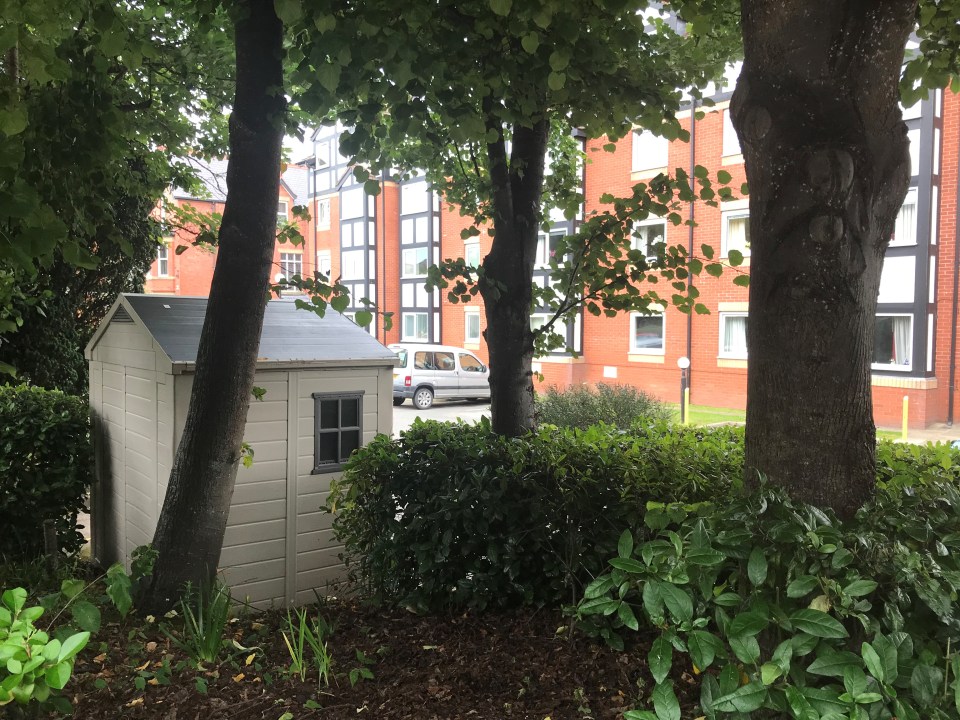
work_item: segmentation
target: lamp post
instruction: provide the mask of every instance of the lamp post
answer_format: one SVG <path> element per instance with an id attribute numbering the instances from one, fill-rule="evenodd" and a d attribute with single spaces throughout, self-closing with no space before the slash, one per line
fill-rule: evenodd
<path id="1" fill-rule="evenodd" d="M 688 370 L 691 363 L 689 357 L 683 356 L 677 359 L 677 366 L 681 369 L 680 390 L 680 418 L 681 424 L 686 424 L 688 420 L 688 410 L 687 406 L 688 402 Z"/>

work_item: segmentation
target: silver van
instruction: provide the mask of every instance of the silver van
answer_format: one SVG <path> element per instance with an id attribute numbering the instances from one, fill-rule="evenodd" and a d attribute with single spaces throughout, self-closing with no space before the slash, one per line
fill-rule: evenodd
<path id="1" fill-rule="evenodd" d="M 398 355 L 399 363 L 394 369 L 393 382 L 393 404 L 398 407 L 409 397 L 418 409 L 430 408 L 435 398 L 461 398 L 477 400 L 490 399 L 489 368 L 469 351 L 462 348 L 438 345 L 416 344 L 394 344 L 387 347 Z"/>

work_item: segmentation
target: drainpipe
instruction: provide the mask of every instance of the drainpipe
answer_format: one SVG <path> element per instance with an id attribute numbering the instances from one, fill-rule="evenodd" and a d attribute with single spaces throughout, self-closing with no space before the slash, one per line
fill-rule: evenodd
<path id="1" fill-rule="evenodd" d="M 690 180 L 691 192 L 695 192 L 696 122 L 697 100 L 696 95 L 692 95 L 691 102 L 690 158 Z M 686 324 L 686 357 L 691 360 L 691 365 L 684 372 L 686 380 L 684 390 L 691 387 L 693 365 L 692 360 L 692 321 L 693 311 L 687 313 Z M 694 235 L 695 199 L 691 199 L 689 210 L 689 220 L 691 224 L 688 229 L 688 260 L 693 257 L 694 249 Z M 687 283 L 688 295 L 693 285 L 693 276 L 688 274 Z M 681 413 L 685 405 L 681 399 Z M 689 422 L 689 417 L 683 419 Z"/>
<path id="2" fill-rule="evenodd" d="M 382 236 L 381 267 L 380 282 L 374 284 L 375 288 L 380 284 L 376 305 L 378 316 L 387 311 L 386 300 L 386 283 L 387 279 L 386 262 L 387 247 L 386 212 L 386 192 L 387 172 L 386 168 L 381 170 L 381 216 L 379 220 L 379 224 L 382 228 L 381 232 Z M 384 325 L 383 334 L 383 344 L 386 344 L 387 338 L 387 332 Z M 379 325 L 377 329 L 379 333 Z"/>
<path id="3" fill-rule="evenodd" d="M 954 419 L 954 409 L 955 401 L 957 361 L 958 321 L 958 294 L 960 294 L 960 251 L 960 210 L 960 204 L 957 204 L 955 219 L 954 258 L 954 272 L 952 294 L 952 307 L 950 316 L 951 334 L 948 391 L 948 404 L 946 426 L 952 427 Z M 954 189 L 956 197 L 960 197 L 960 177 L 958 177 Z M 958 138 L 958 161 L 960 161 L 960 138 Z"/>

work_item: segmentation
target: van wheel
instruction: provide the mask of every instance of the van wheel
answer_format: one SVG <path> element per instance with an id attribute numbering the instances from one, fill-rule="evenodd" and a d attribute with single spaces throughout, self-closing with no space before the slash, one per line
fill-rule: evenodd
<path id="1" fill-rule="evenodd" d="M 430 388 L 426 387 L 421 387 L 416 392 L 413 399 L 414 405 L 419 409 L 427 409 L 432 406 L 434 398 L 434 394 Z"/>
<path id="2" fill-rule="evenodd" d="M 393 398 L 393 405 L 396 406 L 401 406 L 404 402 L 404 398 L 395 398 L 397 397 Z"/>

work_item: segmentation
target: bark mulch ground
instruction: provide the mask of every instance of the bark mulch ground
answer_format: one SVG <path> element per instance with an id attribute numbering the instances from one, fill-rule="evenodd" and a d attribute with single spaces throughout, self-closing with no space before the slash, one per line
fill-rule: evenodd
<path id="1" fill-rule="evenodd" d="M 195 668 L 155 625 L 106 624 L 77 661 L 76 672 L 67 689 L 74 703 L 77 720 L 128 718 L 142 720 L 329 720 L 367 718 L 380 720 L 501 719 L 562 720 L 588 718 L 621 718 L 623 711 L 641 706 L 652 685 L 645 660 L 653 635 L 633 633 L 625 652 L 616 652 L 576 631 L 571 638 L 569 623 L 559 612 L 525 610 L 503 615 L 418 616 L 400 611 L 374 610 L 349 601 L 325 605 L 319 612 L 334 628 L 328 644 L 333 657 L 329 687 L 320 683 L 315 669 L 303 681 L 287 672 L 290 661 L 280 630 L 286 616 L 276 613 L 240 618 L 229 625 L 233 640 L 248 650 L 234 648 L 230 658 L 217 667 Z M 678 691 L 689 696 L 695 680 L 680 670 L 674 678 Z M 349 671 L 366 665 L 374 676 L 350 686 Z M 369 660 L 369 665 L 358 660 L 358 651 Z"/>

